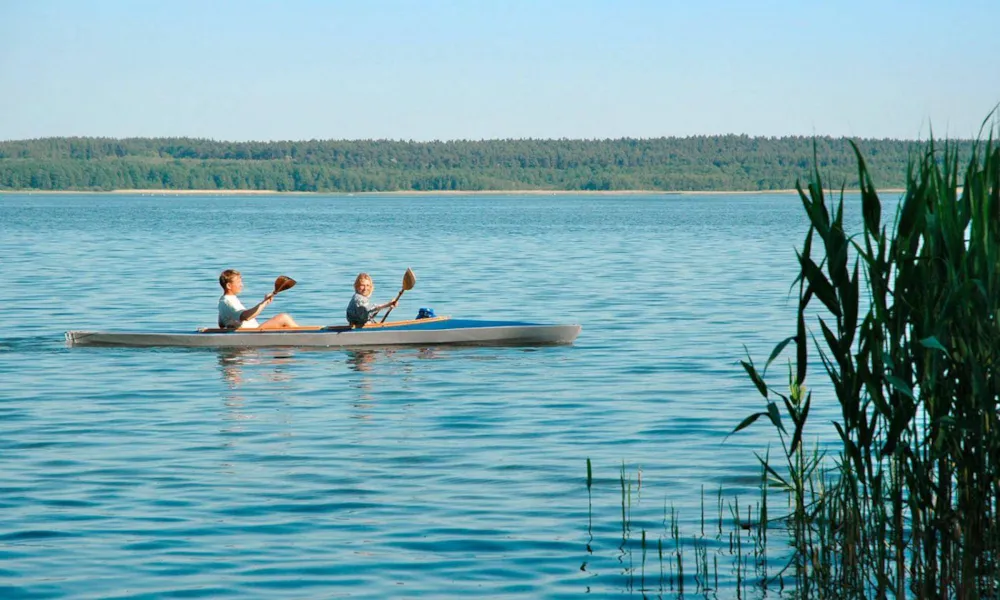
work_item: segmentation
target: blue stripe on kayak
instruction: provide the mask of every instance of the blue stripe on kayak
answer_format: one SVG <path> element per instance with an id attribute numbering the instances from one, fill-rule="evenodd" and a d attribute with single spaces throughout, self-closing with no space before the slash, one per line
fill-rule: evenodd
<path id="1" fill-rule="evenodd" d="M 426 323 L 416 323 L 405 325 L 396 326 L 389 328 L 376 328 L 368 331 L 390 331 L 413 330 L 443 330 L 510 326 L 537 326 L 537 323 L 509 321 L 494 321 L 463 319 L 450 319 L 441 321 L 433 321 Z M 367 331 L 363 328 L 355 331 Z"/>

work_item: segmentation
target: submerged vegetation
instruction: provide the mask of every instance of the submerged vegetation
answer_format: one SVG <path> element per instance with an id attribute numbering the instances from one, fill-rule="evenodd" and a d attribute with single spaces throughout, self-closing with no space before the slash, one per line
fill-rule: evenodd
<path id="1" fill-rule="evenodd" d="M 645 598 L 682 598 L 686 595 L 707 598 L 737 598 L 760 597 L 785 591 L 785 576 L 767 551 L 767 532 L 765 503 L 742 507 L 738 498 L 726 502 L 721 489 L 710 496 L 702 489 L 700 520 L 695 522 L 698 531 L 694 534 L 682 529 L 680 511 L 671 505 L 663 505 L 653 518 L 648 510 L 641 510 L 642 515 L 635 515 L 643 501 L 641 468 L 632 473 L 622 464 L 617 481 L 606 480 L 602 492 L 614 486 L 620 499 L 620 524 L 601 526 L 595 541 L 592 512 L 592 498 L 588 498 L 588 536 L 585 558 L 579 568 L 584 578 L 614 576 L 613 586 L 630 594 L 641 594 Z M 588 497 L 593 493 L 593 473 L 591 461 L 587 458 L 587 481 Z M 614 548 L 610 561 L 602 555 L 602 542 L 610 543 Z M 761 499 L 766 503 L 766 485 Z"/>
<path id="2" fill-rule="evenodd" d="M 726 135 L 677 138 L 587 140 L 501 140 L 425 142 L 381 140 L 331 141 L 228 142 L 185 138 L 54 138 L 0 142 L 0 190 L 111 190 L 115 189 L 212 190 L 259 190 L 317 192 L 536 190 L 655 190 L 752 191 L 790 189 L 808 170 L 816 146 L 823 161 L 819 166 L 834 181 L 856 189 L 859 184 L 852 151 L 846 138 L 770 137 Z M 901 188 L 908 158 L 927 146 L 922 142 L 872 139 L 856 142 L 869 159 L 869 171 L 885 186 Z M 973 143 L 963 141 L 958 145 L 966 155 Z"/>

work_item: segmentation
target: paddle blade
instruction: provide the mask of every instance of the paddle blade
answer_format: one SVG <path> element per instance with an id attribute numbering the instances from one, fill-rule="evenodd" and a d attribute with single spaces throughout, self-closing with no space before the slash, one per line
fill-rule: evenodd
<path id="1" fill-rule="evenodd" d="M 274 294 L 287 290 L 291 288 L 296 284 L 295 280 L 289 277 L 285 276 L 280 276 L 276 278 L 274 286 Z"/>
<path id="2" fill-rule="evenodd" d="M 402 290 L 411 290 L 415 285 L 416 279 L 415 275 L 412 270 L 408 268 L 403 276 L 402 285 Z"/>
<path id="3" fill-rule="evenodd" d="M 415 286 L 416 279 L 415 275 L 411 269 L 407 268 L 402 281 L 402 288 L 395 298 L 397 302 L 400 298 L 405 291 L 410 290 Z M 384 323 L 393 308 L 391 305 L 379 323 Z"/>

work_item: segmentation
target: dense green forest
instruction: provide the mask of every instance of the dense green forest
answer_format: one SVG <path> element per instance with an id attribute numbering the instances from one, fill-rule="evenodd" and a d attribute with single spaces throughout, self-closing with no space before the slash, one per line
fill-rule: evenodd
<path id="1" fill-rule="evenodd" d="M 689 190 L 722 191 L 789 189 L 800 179 L 807 180 L 815 152 L 824 180 L 834 186 L 857 187 L 857 163 L 846 138 L 817 137 L 752 137 L 741 135 L 674 138 L 583 140 L 541 140 L 527 139 L 427 142 L 377 140 L 331 141 L 225 142 L 187 138 L 52 138 L 0 142 L 0 190 L 92 190 L 141 189 L 260 190 L 322 192 L 473 190 Z M 861 139 L 857 142 L 879 187 L 903 187 L 908 159 L 925 147 L 920 141 Z M 972 141 L 959 141 L 961 153 L 968 156 Z"/>

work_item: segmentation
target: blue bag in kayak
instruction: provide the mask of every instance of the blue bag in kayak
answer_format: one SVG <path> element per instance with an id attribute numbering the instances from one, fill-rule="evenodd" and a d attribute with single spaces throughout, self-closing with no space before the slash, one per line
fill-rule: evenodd
<path id="1" fill-rule="evenodd" d="M 431 308 L 420 307 L 416 319 L 421 319 L 432 318 L 436 317 L 434 310 Z"/>

